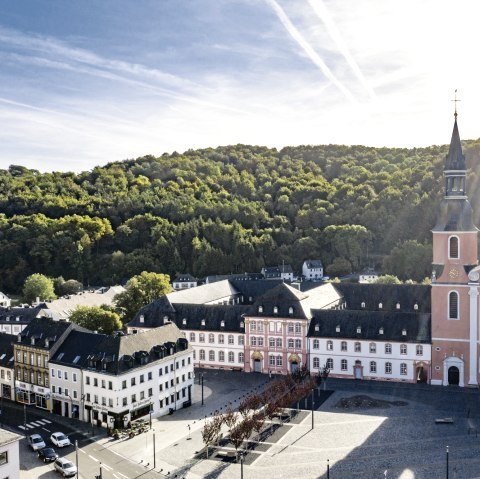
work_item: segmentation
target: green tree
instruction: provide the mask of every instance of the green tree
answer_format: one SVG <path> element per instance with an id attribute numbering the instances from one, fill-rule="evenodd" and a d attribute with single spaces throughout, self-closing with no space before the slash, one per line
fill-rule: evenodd
<path id="1" fill-rule="evenodd" d="M 91 307 L 87 306 L 78 306 L 72 313 L 70 317 L 70 321 L 83 327 L 91 330 L 106 334 L 110 334 L 121 329 L 123 325 L 118 314 L 110 310 L 95 306 Z"/>
<path id="2" fill-rule="evenodd" d="M 114 299 L 116 306 L 122 313 L 123 322 L 131 320 L 137 311 L 142 307 L 154 301 L 164 295 L 172 291 L 169 275 L 143 271 L 142 273 L 133 277 L 127 282 L 125 291 L 116 295 Z"/>
<path id="3" fill-rule="evenodd" d="M 397 277 L 393 275 L 382 275 L 377 278 L 374 282 L 376 284 L 402 284 L 402 281 Z"/>
<path id="4" fill-rule="evenodd" d="M 36 273 L 27 277 L 24 284 L 23 289 L 23 296 L 26 302 L 30 303 L 35 302 L 37 298 L 43 301 L 47 301 L 55 299 L 56 297 L 54 290 L 53 280 L 42 274 Z"/>

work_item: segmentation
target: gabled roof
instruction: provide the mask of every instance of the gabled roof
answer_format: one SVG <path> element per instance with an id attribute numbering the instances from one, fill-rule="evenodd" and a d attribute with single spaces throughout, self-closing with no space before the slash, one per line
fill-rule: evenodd
<path id="1" fill-rule="evenodd" d="M 226 280 L 210 284 L 206 284 L 192 288 L 173 292 L 166 295 L 171 304 L 178 303 L 203 304 L 213 302 L 223 298 L 233 296 L 238 294 L 238 291 L 231 285 L 229 281 Z"/>
<path id="2" fill-rule="evenodd" d="M 421 312 L 431 313 L 431 286 L 427 285 L 412 285 L 378 284 L 336 283 L 335 287 L 344 297 L 345 305 L 346 309 L 353 310 L 364 310 L 375 311 L 379 310 L 390 311 Z M 365 308 L 361 305 L 365 302 Z M 415 305 L 418 305 L 418 309 L 415 309 Z M 400 308 L 396 309 L 398 303 Z M 382 308 L 378 307 L 381 303 Z"/>
<path id="3" fill-rule="evenodd" d="M 177 276 L 173 281 L 173 283 L 193 282 L 197 282 L 198 280 L 198 279 L 187 273 L 188 274 L 182 274 Z"/>
<path id="4" fill-rule="evenodd" d="M 244 315 L 249 311 L 250 306 L 238 305 L 205 305 L 175 304 L 176 314 L 173 320 L 180 329 L 207 331 L 214 331 L 237 332 L 244 333 L 244 328 L 240 328 L 240 324 L 243 320 Z"/>
<path id="5" fill-rule="evenodd" d="M 212 275 L 206 276 L 205 281 L 207 284 L 223 280 L 238 281 L 242 281 L 263 280 L 263 273 L 237 273 L 239 274 L 216 275 Z"/>
<path id="6" fill-rule="evenodd" d="M 270 267 L 266 267 L 262 268 L 262 273 L 263 273 L 265 277 L 279 277 L 283 274 L 289 274 L 293 273 L 293 269 L 292 269 L 291 265 L 287 264 L 283 265 L 282 265 Z"/>
<path id="7" fill-rule="evenodd" d="M 323 264 L 322 264 L 321 260 L 305 260 L 304 263 L 305 267 L 309 269 L 319 268 L 323 268 Z"/>
<path id="8" fill-rule="evenodd" d="M 185 334 L 179 330 L 175 324 L 169 323 L 163 326 L 134 334 L 118 336 L 111 336 L 89 332 L 82 332 L 72 331 L 57 351 L 50 362 L 67 365 L 73 367 L 81 367 L 85 369 L 97 370 L 116 375 L 140 366 L 153 362 L 180 351 L 188 350 L 188 342 L 185 338 Z"/>
<path id="9" fill-rule="evenodd" d="M 431 315 L 426 313 L 416 313 L 368 311 L 324 310 L 316 310 L 309 325 L 308 337 L 318 337 L 384 341 L 431 343 Z M 356 332 L 359 326 L 361 332 Z M 379 333 L 383 327 L 383 334 Z"/>
<path id="10" fill-rule="evenodd" d="M 24 324 L 28 323 L 33 320 L 43 315 L 48 316 L 48 308 L 45 303 L 41 303 L 34 307 L 4 307 L 0 308 L 0 322 L 16 322 Z"/>
<path id="11" fill-rule="evenodd" d="M 28 325 L 22 332 L 18 334 L 15 344 L 29 345 L 29 346 L 33 345 L 37 348 L 48 350 L 52 349 L 63 334 L 68 330 L 74 329 L 88 331 L 74 324 L 62 321 L 58 321 L 48 318 L 38 318 L 31 321 Z M 32 338 L 34 342 L 32 343 Z"/>

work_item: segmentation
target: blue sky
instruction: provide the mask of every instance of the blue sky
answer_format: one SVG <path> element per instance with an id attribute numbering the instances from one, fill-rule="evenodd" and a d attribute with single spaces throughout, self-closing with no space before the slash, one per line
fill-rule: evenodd
<path id="1" fill-rule="evenodd" d="M 1 0 L 0 11 L 0 169 L 18 163 L 42 171 L 84 171 L 109 162 L 146 155 L 239 143 L 280 147 L 289 145 L 334 143 L 405 147 L 448 143 L 452 128 L 454 91 L 458 88 L 460 134 L 465 139 L 480 137 L 480 68 L 478 64 L 478 23 L 480 4 L 477 0 L 155 0 Z"/>

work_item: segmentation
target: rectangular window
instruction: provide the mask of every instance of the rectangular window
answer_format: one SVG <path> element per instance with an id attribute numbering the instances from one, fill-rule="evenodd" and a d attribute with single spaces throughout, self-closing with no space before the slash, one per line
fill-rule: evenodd
<path id="1" fill-rule="evenodd" d="M 102 396 L 101 400 L 102 402 L 101 401 L 102 406 L 106 406 L 106 398 Z"/>
<path id="2" fill-rule="evenodd" d="M 148 390 L 148 396 L 151 397 L 153 396 L 153 390 L 154 389 L 150 388 Z"/>
<path id="3" fill-rule="evenodd" d="M 77 382 L 77 373 L 73 373 L 72 377 L 73 375 L 73 382 Z"/>
<path id="4" fill-rule="evenodd" d="M 140 375 L 140 383 L 144 383 L 144 375 L 142 375 L 144 374 Z"/>
<path id="5" fill-rule="evenodd" d="M 86 400 L 87 402 L 91 402 L 91 397 L 90 393 L 87 393 L 86 396 Z"/>
<path id="6" fill-rule="evenodd" d="M 113 399 L 111 398 L 108 399 L 109 407 L 112 408 L 113 406 Z"/>
<path id="7" fill-rule="evenodd" d="M 145 393 L 146 392 L 142 391 L 140 393 L 140 400 L 144 400 L 145 398 Z"/>
<path id="8" fill-rule="evenodd" d="M 109 390 L 113 390 L 113 385 L 112 381 L 109 381 L 108 384 L 108 388 Z"/>
<path id="9" fill-rule="evenodd" d="M 93 383 L 94 387 L 98 387 L 98 378 L 94 378 L 94 385 Z"/>
<path id="10" fill-rule="evenodd" d="M 62 372 L 63 371 L 59 370 L 57 372 L 57 376 L 60 380 L 62 377 Z"/>
<path id="11" fill-rule="evenodd" d="M 125 397 L 123 398 L 122 399 L 122 406 L 127 406 L 128 402 L 127 398 Z"/>
<path id="12" fill-rule="evenodd" d="M 131 386 L 135 386 L 136 383 L 135 378 L 136 377 L 132 377 L 131 380 Z"/>
<path id="13" fill-rule="evenodd" d="M 68 373 L 66 370 L 64 373 L 64 379 L 67 380 L 68 380 Z"/>
<path id="14" fill-rule="evenodd" d="M 2 452 L 0 452 L 0 465 L 4 465 L 4 464 L 8 463 L 8 452 L 6 451 Z"/>
<path id="15" fill-rule="evenodd" d="M 244 337 L 243 335 L 239 335 L 238 338 L 238 345 L 244 345 Z"/>
<path id="16" fill-rule="evenodd" d="M 103 378 L 101 381 L 101 387 L 105 389 L 106 387 L 106 382 Z"/>
<path id="17" fill-rule="evenodd" d="M 94 395 L 94 403 L 97 404 L 98 404 L 98 395 Z"/>
<path id="18" fill-rule="evenodd" d="M 416 348 L 416 355 L 418 356 L 422 356 L 423 354 L 423 346 L 421 345 L 417 345 Z"/>
<path id="19" fill-rule="evenodd" d="M 153 376 L 152 372 L 148 372 L 148 380 L 152 380 Z"/>
<path id="20" fill-rule="evenodd" d="M 136 394 L 132 394 L 131 397 L 131 402 L 134 403 L 136 402 Z"/>
<path id="21" fill-rule="evenodd" d="M 90 377 L 88 376 L 86 376 L 86 385 L 90 385 Z"/>
<path id="22" fill-rule="evenodd" d="M 51 372 L 52 377 L 55 377 L 55 371 L 52 367 Z"/>
<path id="23" fill-rule="evenodd" d="M 126 389 L 127 387 L 127 382 L 128 381 L 124 380 L 122 382 L 122 389 Z"/>
<path id="24" fill-rule="evenodd" d="M 163 369 L 161 368 L 159 368 L 159 376 L 162 376 L 163 374 Z"/>

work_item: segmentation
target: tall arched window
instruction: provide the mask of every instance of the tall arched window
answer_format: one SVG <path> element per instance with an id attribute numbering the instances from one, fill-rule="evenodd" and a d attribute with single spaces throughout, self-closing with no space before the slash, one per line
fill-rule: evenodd
<path id="1" fill-rule="evenodd" d="M 459 310 L 458 308 L 459 304 L 459 300 L 458 293 L 454 291 L 453 291 L 449 293 L 449 319 L 459 319 L 459 313 L 458 315 Z"/>
<path id="2" fill-rule="evenodd" d="M 457 236 L 451 236 L 449 239 L 449 258 L 453 258 L 454 259 L 459 258 L 459 240 Z"/>

